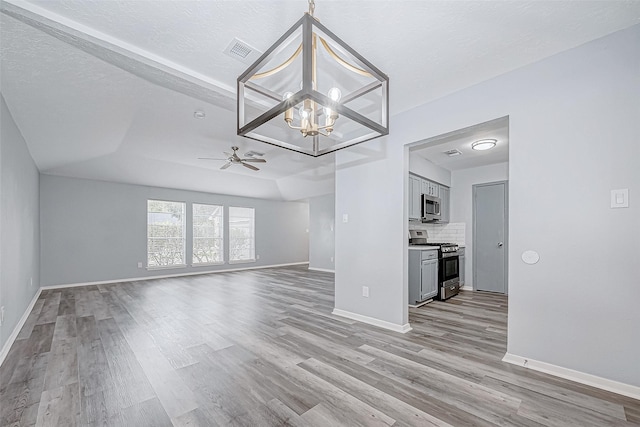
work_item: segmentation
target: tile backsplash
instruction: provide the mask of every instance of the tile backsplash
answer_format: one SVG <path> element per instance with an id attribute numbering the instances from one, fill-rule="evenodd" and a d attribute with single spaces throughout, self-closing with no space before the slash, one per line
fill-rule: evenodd
<path id="1" fill-rule="evenodd" d="M 413 229 L 427 230 L 428 242 L 446 242 L 455 243 L 459 245 L 465 245 L 465 223 L 455 223 L 437 224 L 424 223 L 420 224 L 410 224 L 408 228 Z"/>

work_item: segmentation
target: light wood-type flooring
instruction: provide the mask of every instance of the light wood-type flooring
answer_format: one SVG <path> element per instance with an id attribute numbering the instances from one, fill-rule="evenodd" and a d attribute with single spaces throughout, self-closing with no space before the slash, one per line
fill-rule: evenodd
<path id="1" fill-rule="evenodd" d="M 505 296 L 466 292 L 446 302 L 434 302 L 410 311 L 411 333 L 399 334 L 332 315 L 334 286 L 332 274 L 309 271 L 304 267 L 288 267 L 43 291 L 0 370 L 1 426 L 13 425 L 64 426 L 82 425 L 121 426 L 370 426 L 441 425 L 464 426 L 629 426 L 640 421 L 640 401 L 614 394 L 501 362 L 506 348 L 507 300 Z"/>

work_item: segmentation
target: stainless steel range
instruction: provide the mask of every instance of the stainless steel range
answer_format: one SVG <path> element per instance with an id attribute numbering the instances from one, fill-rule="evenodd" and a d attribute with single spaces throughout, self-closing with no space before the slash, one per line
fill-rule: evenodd
<path id="1" fill-rule="evenodd" d="M 458 294 L 460 289 L 458 244 L 452 243 L 427 242 L 426 232 L 419 230 L 411 230 L 410 239 L 409 243 L 413 246 L 434 246 L 438 247 L 438 295 L 436 299 L 445 300 Z"/>

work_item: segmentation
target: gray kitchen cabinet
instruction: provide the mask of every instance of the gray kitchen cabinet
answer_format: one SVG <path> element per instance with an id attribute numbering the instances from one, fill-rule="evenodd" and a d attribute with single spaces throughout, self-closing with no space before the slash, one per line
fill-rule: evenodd
<path id="1" fill-rule="evenodd" d="M 409 201 L 408 199 L 409 220 L 420 220 L 422 215 L 422 194 L 441 198 L 441 217 L 440 222 L 447 223 L 450 221 L 450 208 L 450 191 L 449 187 L 443 186 L 415 175 L 409 174 Z"/>
<path id="2" fill-rule="evenodd" d="M 438 265 L 437 252 L 435 252 L 435 259 L 422 260 L 421 269 L 421 300 L 423 301 L 427 299 L 435 297 L 437 295 L 438 279 Z"/>
<path id="3" fill-rule="evenodd" d="M 440 223 L 450 223 L 450 191 L 449 187 L 444 186 L 440 185 L 439 188 L 439 196 L 441 199 L 441 216 Z"/>
<path id="4" fill-rule="evenodd" d="M 438 277 L 438 255 L 437 250 L 409 250 L 409 305 L 416 305 L 437 295 Z"/>
<path id="5" fill-rule="evenodd" d="M 426 180 L 422 179 L 422 193 L 433 197 L 439 197 L 439 185 L 433 182 Z"/>
<path id="6" fill-rule="evenodd" d="M 409 178 L 409 220 L 419 220 L 421 217 L 421 190 L 422 180 L 416 176 L 410 175 Z"/>
<path id="7" fill-rule="evenodd" d="M 439 185 L 433 182 L 430 182 L 430 186 L 431 196 L 436 197 L 440 197 L 439 192 Z"/>
<path id="8" fill-rule="evenodd" d="M 461 246 L 458 250 L 459 258 L 459 273 L 460 287 L 463 287 L 465 284 L 465 248 Z"/>

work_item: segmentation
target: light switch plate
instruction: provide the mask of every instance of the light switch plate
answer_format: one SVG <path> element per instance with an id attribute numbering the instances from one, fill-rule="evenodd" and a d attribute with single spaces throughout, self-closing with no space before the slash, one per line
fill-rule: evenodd
<path id="1" fill-rule="evenodd" d="M 348 214 L 344 213 L 342 216 L 342 219 L 343 223 L 348 223 Z"/>
<path id="2" fill-rule="evenodd" d="M 611 190 L 611 208 L 629 208 L 629 200 L 628 189 L 618 189 L 616 190 Z"/>

